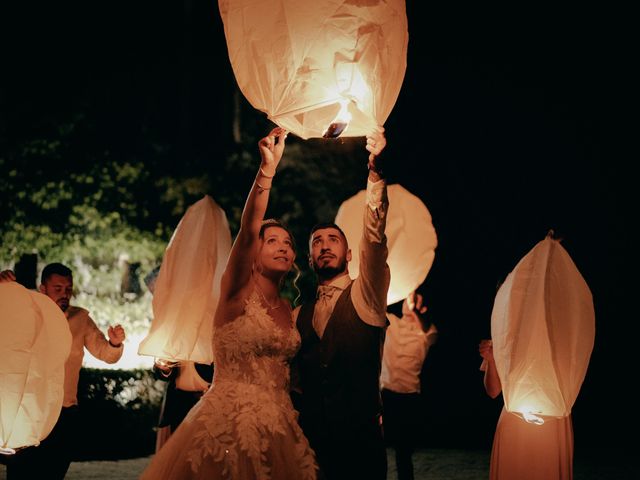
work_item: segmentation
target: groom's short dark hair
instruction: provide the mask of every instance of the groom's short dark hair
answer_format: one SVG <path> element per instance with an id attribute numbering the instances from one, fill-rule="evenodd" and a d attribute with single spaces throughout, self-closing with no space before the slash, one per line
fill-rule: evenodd
<path id="1" fill-rule="evenodd" d="M 313 236 L 314 232 L 320 229 L 331 228 L 338 230 L 344 239 L 346 244 L 348 244 L 347 238 L 343 230 L 336 224 L 332 222 L 324 222 L 314 225 L 311 231 L 309 238 L 311 239 Z"/>

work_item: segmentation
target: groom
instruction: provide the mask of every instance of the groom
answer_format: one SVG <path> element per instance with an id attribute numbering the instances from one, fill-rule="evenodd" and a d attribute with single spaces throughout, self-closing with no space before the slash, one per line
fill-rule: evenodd
<path id="1" fill-rule="evenodd" d="M 299 378 L 300 397 L 295 401 L 300 413 L 300 423 L 316 454 L 320 469 L 320 478 L 331 480 L 365 478 L 369 480 L 386 479 L 387 464 L 386 451 L 381 428 L 381 406 L 379 386 L 383 332 L 387 324 L 386 301 L 390 280 L 390 271 L 386 262 L 388 253 L 385 231 L 388 204 L 386 183 L 382 176 L 379 157 L 386 144 L 383 128 L 367 136 L 366 150 L 370 152 L 363 234 L 359 247 L 360 263 L 359 277 L 352 281 L 348 273 L 348 263 L 352 257 L 345 235 L 337 225 L 331 223 L 316 225 L 311 231 L 309 263 L 316 273 L 319 283 L 316 301 L 300 307 L 293 313 L 303 342 L 294 362 Z"/>

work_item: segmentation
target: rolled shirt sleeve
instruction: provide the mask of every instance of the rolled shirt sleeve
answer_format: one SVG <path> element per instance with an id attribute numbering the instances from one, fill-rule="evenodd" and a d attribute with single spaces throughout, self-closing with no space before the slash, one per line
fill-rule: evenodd
<path id="1" fill-rule="evenodd" d="M 70 306 L 66 313 L 72 337 L 72 345 L 70 354 L 65 364 L 64 398 L 63 406 L 69 406 L 77 404 L 77 391 L 80 371 L 84 355 L 84 347 L 95 357 L 110 364 L 117 362 L 122 356 L 125 346 L 113 347 L 91 318 L 88 311 L 82 308 Z"/>
<path id="2" fill-rule="evenodd" d="M 363 235 L 360 243 L 359 256 L 360 261 L 358 277 L 354 281 L 351 293 L 353 303 L 357 313 L 364 322 L 371 325 L 383 327 L 387 325 L 386 311 L 387 305 L 387 296 L 390 283 L 390 271 L 387 262 L 388 254 L 387 239 L 385 233 L 388 205 L 388 200 L 386 184 L 384 179 L 374 183 L 370 181 L 367 182 Z"/>

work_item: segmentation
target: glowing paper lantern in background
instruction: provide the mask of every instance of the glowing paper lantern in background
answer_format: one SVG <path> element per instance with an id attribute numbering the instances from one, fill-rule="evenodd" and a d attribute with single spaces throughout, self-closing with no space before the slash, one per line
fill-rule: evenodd
<path id="1" fill-rule="evenodd" d="M 189 207 L 174 232 L 165 253 L 155 285 L 153 300 L 153 319 L 149 334 L 139 345 L 138 354 L 175 361 L 187 360 L 199 363 L 211 363 L 213 359 L 212 348 L 213 317 L 219 298 L 220 282 L 231 247 L 231 235 L 225 213 L 210 196 L 206 196 Z"/>
<path id="2" fill-rule="evenodd" d="M 491 329 L 495 362 L 502 385 L 506 411 L 522 414 L 528 421 L 539 422 L 544 420 L 538 416 L 564 417 L 569 415 L 584 379 L 593 347 L 595 334 L 595 316 L 591 291 L 570 257 L 559 241 L 548 236 L 540 242 L 518 263 L 497 292 L 492 313 Z"/>
<path id="3" fill-rule="evenodd" d="M 377 125 L 383 126 L 396 101 L 405 75 L 408 37 L 405 0 L 271 0 L 218 0 L 230 59 L 239 88 L 253 107 L 266 113 L 273 122 L 303 138 L 330 136 L 337 137 L 348 122 L 344 136 L 365 136 Z"/>
<path id="4" fill-rule="evenodd" d="M 15 282 L 2 282 L 0 286 L 0 303 L 2 310 L 0 317 L 0 394 L 0 453 L 11 453 L 16 449 L 39 444 L 52 430 L 59 417 L 63 400 L 64 365 L 71 350 L 71 335 L 67 319 L 61 309 L 46 295 L 30 290 Z"/>
<path id="5" fill-rule="evenodd" d="M 386 230 L 389 254 L 387 262 L 390 268 L 391 280 L 387 301 L 389 305 L 402 300 L 410 293 L 417 289 L 424 281 L 433 263 L 438 240 L 429 211 L 422 201 L 399 184 L 388 185 L 389 205 Z M 352 252 L 352 259 L 349 265 L 349 275 L 354 279 L 358 276 L 359 264 L 358 248 L 362 234 L 366 192 L 362 190 L 342 203 L 336 215 L 335 222 L 344 231 Z"/>

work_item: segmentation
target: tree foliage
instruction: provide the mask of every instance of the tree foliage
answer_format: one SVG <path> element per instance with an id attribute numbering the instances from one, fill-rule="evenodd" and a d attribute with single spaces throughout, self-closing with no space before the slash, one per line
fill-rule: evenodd
<path id="1" fill-rule="evenodd" d="M 23 253 L 38 253 L 40 266 L 57 260 L 73 268 L 77 294 L 95 295 L 110 304 L 109 313 L 125 302 L 120 291 L 124 261 L 139 262 L 141 276 L 160 263 L 169 238 L 188 207 L 208 193 L 225 211 L 233 234 L 237 233 L 242 209 L 259 163 L 257 141 L 274 126 L 242 100 L 235 120 L 243 127 L 233 141 L 198 140 L 198 149 L 179 149 L 174 143 L 162 140 L 162 132 L 151 124 L 138 128 L 136 140 L 124 148 L 121 141 L 105 135 L 102 121 L 88 105 L 78 111 L 40 119 L 38 125 L 22 136 L 10 140 L 6 130 L 0 138 L 0 200 L 2 219 L 0 227 L 0 268 L 11 268 Z M 362 139 L 341 139 L 331 142 L 316 140 L 303 141 L 290 134 L 287 149 L 272 188 L 268 216 L 279 218 L 291 227 L 298 244 L 297 262 L 302 272 L 299 284 L 304 299 L 311 291 L 313 280 L 307 261 L 307 237 L 312 226 L 319 221 L 332 221 L 341 201 L 365 187 L 366 155 Z M 285 293 L 293 300 L 298 294 L 289 284 Z M 187 159 L 180 156 L 186 151 L 192 153 Z"/>

